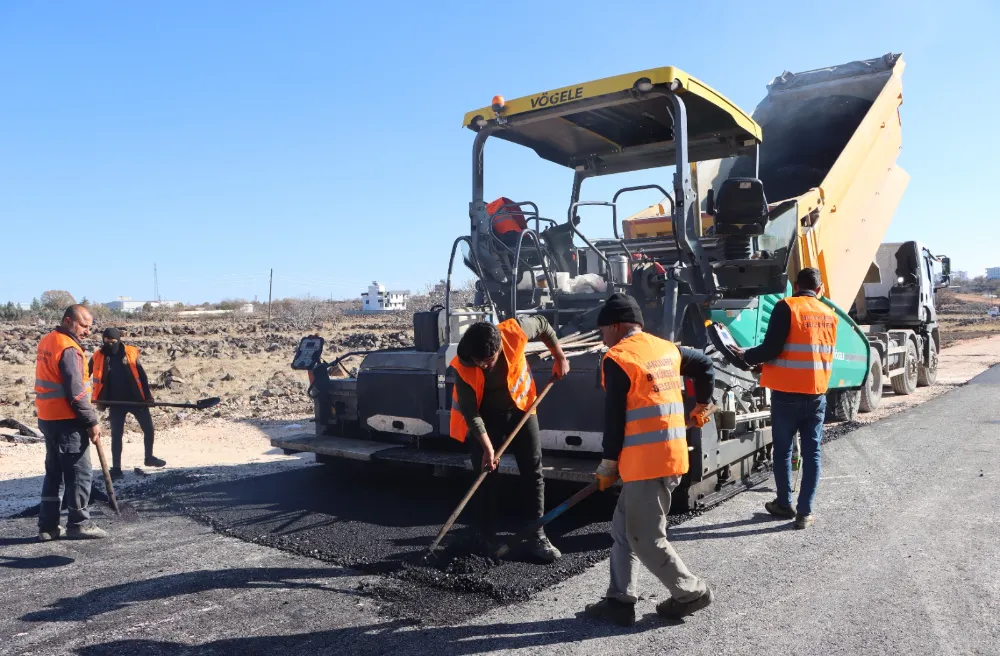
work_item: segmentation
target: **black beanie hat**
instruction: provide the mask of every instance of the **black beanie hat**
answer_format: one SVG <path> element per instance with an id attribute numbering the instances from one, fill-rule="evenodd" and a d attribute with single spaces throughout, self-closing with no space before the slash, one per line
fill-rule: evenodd
<path id="1" fill-rule="evenodd" d="M 598 326 L 606 326 L 618 323 L 634 323 L 643 327 L 644 323 L 641 310 L 635 299 L 625 293 L 613 293 L 600 309 L 597 321 Z"/>
<path id="2" fill-rule="evenodd" d="M 104 338 L 112 339 L 116 339 L 120 340 L 121 336 L 120 329 L 113 327 L 108 327 L 102 333 Z"/>

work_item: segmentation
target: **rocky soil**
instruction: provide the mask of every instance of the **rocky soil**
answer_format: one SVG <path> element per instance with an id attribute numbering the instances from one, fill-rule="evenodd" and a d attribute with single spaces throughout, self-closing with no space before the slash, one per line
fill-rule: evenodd
<path id="1" fill-rule="evenodd" d="M 204 413 L 164 408 L 154 409 L 154 418 L 159 428 L 215 417 L 235 419 L 278 419 L 301 418 L 312 413 L 312 405 L 306 394 L 308 382 L 306 373 L 291 370 L 290 363 L 299 340 L 306 334 L 320 334 L 326 341 L 324 357 L 329 360 L 349 351 L 409 346 L 413 343 L 408 317 L 386 316 L 382 317 L 345 317 L 334 323 L 315 324 L 306 330 L 274 322 L 269 333 L 264 321 L 218 319 L 145 323 L 120 323 L 124 342 L 138 347 L 156 399 L 160 401 L 193 401 L 200 398 L 217 396 L 222 398 L 220 405 Z M 52 327 L 48 325 L 0 324 L 0 418 L 10 418 L 34 426 L 33 398 L 34 360 L 38 342 Z M 92 354 L 100 345 L 100 326 L 98 331 L 85 340 L 85 350 Z M 344 363 L 349 370 L 357 366 L 359 358 L 352 358 Z"/>

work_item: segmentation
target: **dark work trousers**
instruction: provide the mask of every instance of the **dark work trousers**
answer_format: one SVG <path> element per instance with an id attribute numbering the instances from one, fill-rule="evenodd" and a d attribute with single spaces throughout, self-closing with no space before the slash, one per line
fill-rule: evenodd
<path id="1" fill-rule="evenodd" d="M 519 523 L 526 524 L 544 515 L 544 481 L 542 467 L 542 454 L 537 416 L 531 416 L 506 451 L 514 456 L 518 467 L 523 490 L 523 500 L 514 500 L 522 510 Z M 499 474 L 493 473 L 486 478 L 473 500 L 475 519 L 472 524 L 486 539 L 493 540 L 496 528 L 496 512 L 499 478 Z M 481 410 L 481 416 L 495 451 L 500 448 L 509 433 L 524 415 L 518 408 L 496 413 Z M 477 437 L 471 434 L 466 439 L 473 470 L 478 477 L 482 470 L 482 448 Z"/>
<path id="2" fill-rule="evenodd" d="M 42 488 L 39 518 L 39 531 L 53 531 L 59 526 L 61 506 L 63 499 L 68 510 L 68 525 L 82 525 L 89 522 L 90 516 L 88 508 L 92 481 L 92 469 L 87 431 L 75 420 L 38 420 L 39 428 L 44 435 L 46 447 L 45 472 Z"/>
<path id="3" fill-rule="evenodd" d="M 143 407 L 110 406 L 109 417 L 111 432 L 111 445 L 113 468 L 121 469 L 121 457 L 123 446 L 123 437 L 125 421 L 128 414 L 132 414 L 139 424 L 144 436 L 145 458 L 149 458 L 153 456 L 154 427 L 149 408 Z"/>

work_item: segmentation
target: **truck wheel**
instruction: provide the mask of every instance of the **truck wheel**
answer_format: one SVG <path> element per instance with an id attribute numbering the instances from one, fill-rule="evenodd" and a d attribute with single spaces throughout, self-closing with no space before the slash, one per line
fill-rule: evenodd
<path id="1" fill-rule="evenodd" d="M 856 420 L 860 405 L 860 401 L 862 393 L 861 390 L 835 390 L 828 395 L 827 402 L 826 422 L 833 422 L 852 421 Z"/>
<path id="2" fill-rule="evenodd" d="M 903 365 L 904 372 L 891 378 L 891 383 L 894 393 L 898 395 L 909 395 L 915 392 L 917 388 L 919 372 L 919 358 L 916 347 L 912 341 L 908 340 Z"/>
<path id="3" fill-rule="evenodd" d="M 882 398 L 884 385 L 882 365 L 880 359 L 875 359 L 872 363 L 868 379 L 865 386 L 860 391 L 860 403 L 859 407 L 860 411 L 865 413 L 874 411 L 880 404 Z"/>
<path id="4" fill-rule="evenodd" d="M 931 348 L 930 358 L 928 366 L 920 365 L 918 371 L 918 386 L 924 387 L 934 385 L 937 378 L 939 359 L 939 355 L 935 345 L 932 341 Z"/>

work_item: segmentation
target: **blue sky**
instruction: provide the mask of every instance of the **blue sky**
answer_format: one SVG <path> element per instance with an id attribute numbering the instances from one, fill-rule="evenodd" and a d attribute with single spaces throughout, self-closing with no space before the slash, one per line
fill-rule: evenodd
<path id="1" fill-rule="evenodd" d="M 0 79 L 3 83 L 0 129 L 0 223 L 4 240 L 0 300 L 27 301 L 47 289 L 67 289 L 80 299 L 150 298 L 156 261 L 162 297 L 192 302 L 237 297 L 266 299 L 268 269 L 275 268 L 275 296 L 355 297 L 373 277 L 394 288 L 418 289 L 445 275 L 451 242 L 467 229 L 472 133 L 461 128 L 462 115 L 500 93 L 510 98 L 642 68 L 673 64 L 704 80 L 750 112 L 764 94 L 767 81 L 784 70 L 801 71 L 902 50 L 905 55 L 902 164 L 913 177 L 887 238 L 922 240 L 974 274 L 999 263 L 996 210 L 986 194 L 996 183 L 1000 132 L 991 124 L 1000 93 L 992 82 L 1000 52 L 995 31 L 1000 12 L 990 0 L 834 2 L 711 3 L 514 1 L 505 3 L 301 2 L 20 3 L 0 1 Z M 487 194 L 535 200 L 548 216 L 565 217 L 570 175 L 521 149 L 494 142 L 486 152 Z M 584 189 L 587 198 L 611 197 L 617 181 Z M 584 229 L 599 237 L 608 232 L 601 219 L 585 220 Z"/>

